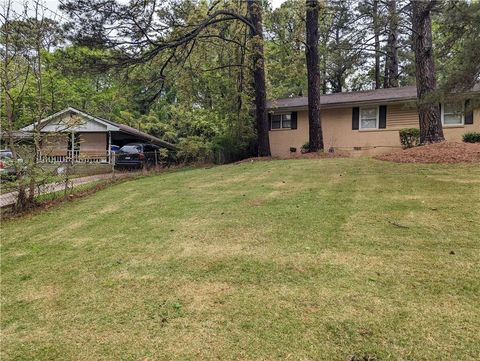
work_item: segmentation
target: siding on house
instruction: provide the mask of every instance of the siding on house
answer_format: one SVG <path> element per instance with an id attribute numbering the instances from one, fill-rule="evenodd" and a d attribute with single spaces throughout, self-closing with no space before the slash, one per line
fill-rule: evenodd
<path id="1" fill-rule="evenodd" d="M 61 133 L 53 133 L 51 134 L 47 134 L 43 135 L 40 146 L 40 150 L 41 154 L 48 156 L 67 156 L 68 143 L 69 139 L 69 134 Z"/>
<path id="2" fill-rule="evenodd" d="M 387 153 L 401 148 L 399 136 L 399 129 L 405 128 L 418 127 L 418 113 L 411 103 L 395 104 L 387 104 L 387 120 L 385 129 L 365 130 L 352 130 L 352 107 L 322 109 L 321 115 L 325 149 L 332 149 L 349 152 L 353 155 L 367 155 Z M 273 130 L 269 132 L 272 156 L 286 158 L 300 153 L 302 145 L 308 142 L 308 112 L 304 110 L 298 110 L 298 128 L 293 130 L 284 129 L 278 130 Z M 450 141 L 461 141 L 464 133 L 471 131 L 480 131 L 480 108 L 474 110 L 474 123 L 461 126 L 444 127 L 445 138 Z M 296 148 L 296 153 L 291 153 L 290 148 Z"/>
<path id="3" fill-rule="evenodd" d="M 307 142 L 309 137 L 308 130 L 309 129 L 308 122 L 308 115 L 307 111 L 299 111 L 297 121 L 297 129 L 278 129 L 270 130 L 269 134 L 271 151 L 272 155 L 278 157 L 286 157 L 290 156 L 290 148 L 296 148 L 296 153 L 299 154 L 302 146 Z"/>
<path id="4" fill-rule="evenodd" d="M 418 127 L 418 114 L 415 105 L 407 104 L 392 104 L 387 106 L 387 129 L 398 129 L 407 128 Z"/>
<path id="5" fill-rule="evenodd" d="M 106 133 L 80 133 L 80 153 L 97 154 L 105 154 L 107 147 L 107 139 Z"/>
<path id="6" fill-rule="evenodd" d="M 387 109 L 387 120 L 385 129 L 367 130 L 352 130 L 352 107 L 347 108 L 329 109 L 323 110 L 322 124 L 324 131 L 324 141 L 325 149 L 332 149 L 343 151 L 350 152 L 354 155 L 382 153 L 383 152 L 389 152 L 400 147 L 399 135 L 397 130 L 393 130 L 389 125 L 388 106 Z M 363 148 L 359 150 L 353 150 L 357 148 Z"/>
<path id="7" fill-rule="evenodd" d="M 41 143 L 41 152 L 43 155 L 58 156 L 63 156 L 67 155 L 69 139 L 72 135 L 69 133 L 57 133 L 55 134 L 45 134 Z M 106 133 L 80 133 L 80 153 L 92 155 L 102 155 L 106 154 L 107 144 Z"/>

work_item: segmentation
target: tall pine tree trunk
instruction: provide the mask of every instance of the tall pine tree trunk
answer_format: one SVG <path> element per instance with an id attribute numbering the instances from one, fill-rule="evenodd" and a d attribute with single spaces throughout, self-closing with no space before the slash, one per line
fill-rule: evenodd
<path id="1" fill-rule="evenodd" d="M 40 0 L 36 0 L 34 3 L 35 9 L 35 56 L 36 54 L 35 63 L 32 67 L 37 70 L 35 70 L 37 90 L 36 98 L 37 104 L 37 108 L 36 121 L 34 122 L 33 145 L 34 148 L 33 153 L 33 159 L 29 168 L 29 191 L 28 200 L 30 204 L 34 203 L 36 180 L 36 158 L 40 148 L 40 133 L 39 126 L 40 122 L 43 117 L 44 106 L 43 101 L 43 95 L 42 60 L 41 55 L 42 57 L 43 25 L 44 19 L 40 12 L 41 3 Z"/>
<path id="2" fill-rule="evenodd" d="M 309 152 L 317 152 L 324 148 L 321 123 L 320 104 L 320 86 L 321 88 L 320 76 L 318 46 L 319 38 L 318 26 L 319 8 L 318 0 L 306 0 L 306 54 L 308 89 L 308 103 L 309 125 Z"/>
<path id="3" fill-rule="evenodd" d="M 262 19 L 262 0 L 248 0 L 247 7 L 250 21 L 253 25 L 253 29 L 251 29 L 252 43 L 253 76 L 254 80 L 255 104 L 256 111 L 255 112 L 258 149 L 258 156 L 270 156 L 269 129 L 266 105 L 266 81 L 264 65 L 264 46 Z"/>
<path id="4" fill-rule="evenodd" d="M 388 8 L 388 33 L 386 59 L 385 67 L 385 71 L 384 88 L 398 87 L 398 73 L 399 69 L 398 54 L 398 46 L 397 42 L 398 36 L 398 17 L 396 4 L 396 0 L 389 0 L 387 4 Z"/>
<path id="5" fill-rule="evenodd" d="M 428 144 L 443 141 L 444 139 L 443 131 L 441 122 L 439 105 L 434 96 L 436 88 L 436 79 L 434 58 L 432 42 L 432 38 L 431 19 L 430 15 L 432 8 L 437 2 L 433 0 L 426 1 L 422 0 L 412 0 L 412 43 L 415 56 L 417 99 L 419 116 L 420 136 L 420 144 Z"/>
<path id="6" fill-rule="evenodd" d="M 389 73 L 388 69 L 390 61 L 390 58 L 388 53 L 388 49 L 387 50 L 385 56 L 385 62 L 384 73 L 383 84 L 383 88 L 389 88 Z M 388 45 L 387 43 L 387 49 L 388 47 Z"/>
<path id="7" fill-rule="evenodd" d="M 375 59 L 375 67 L 374 71 L 375 83 L 375 89 L 379 89 L 381 85 L 380 76 L 380 28 L 379 15 L 378 10 L 379 0 L 374 0 L 373 3 L 373 15 L 372 13 L 373 19 L 374 37 Z"/>

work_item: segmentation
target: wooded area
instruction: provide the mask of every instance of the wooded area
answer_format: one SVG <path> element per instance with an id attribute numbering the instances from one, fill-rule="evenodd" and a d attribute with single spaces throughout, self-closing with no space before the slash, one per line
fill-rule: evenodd
<path id="1" fill-rule="evenodd" d="M 2 83 L 2 128 L 14 130 L 68 106 L 73 106 L 118 122 L 130 125 L 180 146 L 179 158 L 214 159 L 219 162 L 229 162 L 249 156 L 269 156 L 267 99 L 308 94 L 310 106 L 310 152 L 322 149 L 319 94 L 417 84 L 423 144 L 443 139 L 437 102 L 448 92 L 469 89 L 479 80 L 480 6 L 479 1 L 343 0 L 288 0 L 274 10 L 267 1 L 132 1 L 127 4 L 112 0 L 78 1 L 60 1 L 60 9 L 47 9 L 41 1 L 31 0 L 23 7 L 17 2 L 7 0 L 2 11 L 1 51 L 3 60 Z"/>

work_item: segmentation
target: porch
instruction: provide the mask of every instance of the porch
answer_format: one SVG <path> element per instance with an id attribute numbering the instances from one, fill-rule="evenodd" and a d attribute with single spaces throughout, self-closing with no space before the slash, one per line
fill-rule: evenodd
<path id="1" fill-rule="evenodd" d="M 101 152 L 84 151 L 76 150 L 68 150 L 65 155 L 62 151 L 59 155 L 54 153 L 43 154 L 42 151 L 38 152 L 37 157 L 37 162 L 42 163 L 106 163 L 110 164 L 113 162 L 114 154 L 113 152 L 107 152 L 109 151 Z"/>
<path id="2" fill-rule="evenodd" d="M 38 163 L 103 163 L 110 164 L 114 162 L 114 152 L 111 151 L 112 139 L 113 137 L 111 132 L 70 132 L 72 133 L 44 134 L 42 138 L 39 151 L 36 158 Z"/>

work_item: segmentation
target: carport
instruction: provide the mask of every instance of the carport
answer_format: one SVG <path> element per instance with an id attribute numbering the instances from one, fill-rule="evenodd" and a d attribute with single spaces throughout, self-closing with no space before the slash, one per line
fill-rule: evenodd
<path id="1" fill-rule="evenodd" d="M 113 160 L 111 148 L 112 145 L 122 146 L 128 143 L 150 143 L 171 150 L 175 150 L 175 146 L 156 137 L 126 125 L 117 123 L 103 118 L 97 117 L 74 108 L 70 107 L 44 118 L 37 124 L 32 124 L 22 129 L 23 132 L 33 132 L 35 128 L 42 134 L 40 150 L 37 155 L 37 161 L 51 163 L 59 162 L 90 163 L 111 163 Z"/>

